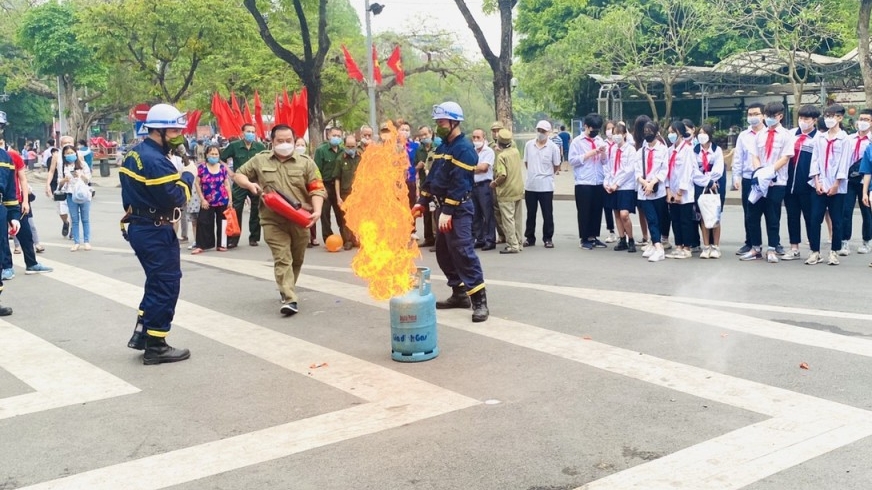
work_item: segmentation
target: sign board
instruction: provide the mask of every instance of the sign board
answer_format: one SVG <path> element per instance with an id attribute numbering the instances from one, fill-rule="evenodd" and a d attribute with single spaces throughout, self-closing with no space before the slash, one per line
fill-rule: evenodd
<path id="1" fill-rule="evenodd" d="M 133 119 L 136 121 L 145 121 L 150 107 L 148 104 L 142 104 L 138 105 L 134 107 L 132 111 Z"/>

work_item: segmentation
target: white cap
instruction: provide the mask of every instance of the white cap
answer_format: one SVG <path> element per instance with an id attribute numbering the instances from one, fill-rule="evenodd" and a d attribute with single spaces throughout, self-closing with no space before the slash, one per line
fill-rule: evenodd
<path id="1" fill-rule="evenodd" d="M 546 131 L 547 132 L 551 132 L 552 128 L 551 124 L 546 120 L 541 120 L 536 124 L 536 129 L 542 129 Z"/>

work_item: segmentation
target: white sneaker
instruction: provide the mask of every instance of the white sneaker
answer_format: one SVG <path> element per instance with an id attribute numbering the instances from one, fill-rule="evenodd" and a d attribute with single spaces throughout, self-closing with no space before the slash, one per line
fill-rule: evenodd
<path id="1" fill-rule="evenodd" d="M 821 262 L 822 262 L 822 258 L 819 252 L 814 252 L 814 251 L 809 254 L 809 256 L 805 262 L 806 265 L 815 265 Z"/>
<path id="2" fill-rule="evenodd" d="M 649 262 L 658 262 L 663 260 L 666 258 L 665 253 L 663 250 L 657 250 L 656 248 L 654 252 L 648 259 Z"/>
<path id="3" fill-rule="evenodd" d="M 828 265 L 839 265 L 839 263 L 838 254 L 834 251 L 830 251 L 829 256 Z"/>
<path id="4" fill-rule="evenodd" d="M 609 234 L 609 236 L 605 239 L 605 243 L 613 243 L 618 241 L 616 236 L 613 232 Z"/>
<path id="5" fill-rule="evenodd" d="M 656 250 L 656 248 L 652 245 L 648 245 L 650 246 L 645 247 L 642 256 L 644 258 L 649 258 L 653 255 Z"/>
<path id="6" fill-rule="evenodd" d="M 720 250 L 718 246 L 712 246 L 710 252 L 710 258 L 713 259 L 717 259 L 721 258 L 721 254 Z"/>
<path id="7" fill-rule="evenodd" d="M 857 252 L 859 254 L 869 254 L 872 249 L 870 249 L 870 245 L 869 241 L 863 241 L 861 246 L 858 247 Z"/>
<path id="8" fill-rule="evenodd" d="M 668 240 L 664 241 L 663 240 L 662 245 L 664 250 L 670 250 L 674 247 L 673 246 Z"/>
<path id="9" fill-rule="evenodd" d="M 699 258 L 702 259 L 709 259 L 713 250 L 712 247 L 705 247 L 700 254 Z"/>
<path id="10" fill-rule="evenodd" d="M 782 257 L 782 260 L 789 261 L 800 259 L 801 257 L 800 253 L 798 249 L 788 249 Z"/>
<path id="11" fill-rule="evenodd" d="M 851 252 L 850 249 L 850 245 L 848 241 L 847 240 L 843 240 L 841 249 L 837 252 L 837 255 L 842 256 L 849 256 Z"/>
<path id="12" fill-rule="evenodd" d="M 768 250 L 767 255 L 767 262 L 770 263 L 777 263 L 779 262 L 779 258 L 774 250 Z"/>

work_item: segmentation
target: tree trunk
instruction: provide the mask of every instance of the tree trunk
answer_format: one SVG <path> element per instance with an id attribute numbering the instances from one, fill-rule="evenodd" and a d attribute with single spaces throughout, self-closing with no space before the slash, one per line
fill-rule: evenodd
<path id="1" fill-rule="evenodd" d="M 307 98 L 309 121 L 309 137 L 310 143 L 313 148 L 318 146 L 322 143 L 324 132 L 326 128 L 326 122 L 324 118 L 322 98 L 323 95 L 321 90 L 322 86 L 320 75 L 313 70 L 309 70 L 308 76 L 304 80 L 304 84 L 307 88 Z M 298 135 L 299 138 L 304 135 Z"/>
<path id="2" fill-rule="evenodd" d="M 513 126 L 513 117 L 511 91 L 512 89 L 511 84 L 512 74 L 511 67 L 506 68 L 501 66 L 501 70 L 494 71 L 493 80 L 495 111 L 496 120 L 503 122 L 507 129 L 512 130 Z"/>
<path id="3" fill-rule="evenodd" d="M 859 42 L 858 49 L 858 59 L 861 70 L 864 86 L 866 105 L 872 104 L 872 58 L 870 58 L 870 37 L 869 33 L 870 19 L 870 13 L 872 13 L 872 0 L 861 0 L 859 13 L 857 30 Z"/>
<path id="4" fill-rule="evenodd" d="M 87 133 L 87 127 L 85 127 L 85 120 L 83 108 L 79 100 L 78 91 L 70 77 L 65 75 L 61 77 L 62 89 L 64 97 L 64 103 L 66 112 L 63 116 L 66 120 L 67 131 L 66 134 L 73 137 L 77 141 Z"/>
<path id="5" fill-rule="evenodd" d="M 802 97 L 804 89 L 804 83 L 794 83 L 794 92 L 793 96 L 794 102 L 793 111 L 792 124 L 795 128 L 798 124 L 799 110 L 802 104 Z M 786 121 L 787 113 L 784 114 L 783 121 Z M 821 102 L 825 105 L 825 100 Z M 785 108 L 786 110 L 789 108 Z"/>

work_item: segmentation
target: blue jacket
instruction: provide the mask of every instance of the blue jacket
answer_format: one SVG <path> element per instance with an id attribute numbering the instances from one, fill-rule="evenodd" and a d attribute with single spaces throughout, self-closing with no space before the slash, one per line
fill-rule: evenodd
<path id="1" fill-rule="evenodd" d="M 422 186 L 418 203 L 427 206 L 434 197 L 441 201 L 441 213 L 451 216 L 458 205 L 467 200 L 473 187 L 474 171 L 478 162 L 478 156 L 472 143 L 461 133 L 450 142 L 445 141 L 435 150 L 432 167 Z"/>
<path id="2" fill-rule="evenodd" d="M 173 163 L 163 151 L 160 145 L 148 138 L 141 143 L 133 147 L 127 154 L 119 172 L 122 191 L 122 202 L 124 209 L 135 208 L 154 211 L 169 216 L 174 208 L 183 207 L 190 198 L 194 177 L 189 173 L 179 173 Z"/>
<path id="3" fill-rule="evenodd" d="M 817 134 L 817 130 L 815 127 L 808 135 L 798 153 L 792 157 L 788 165 L 788 175 L 787 188 L 789 194 L 807 194 L 813 192 L 813 188 L 807 184 L 811 166 L 813 141 Z M 797 128 L 794 134 L 797 138 L 801 133 L 801 130 Z"/>
<path id="4" fill-rule="evenodd" d="M 16 178 L 16 172 L 14 164 L 11 157 L 4 148 L 0 148 L 0 196 L 2 196 L 2 205 L 7 209 L 7 221 L 16 220 L 20 219 L 20 204 L 17 197 Z"/>

